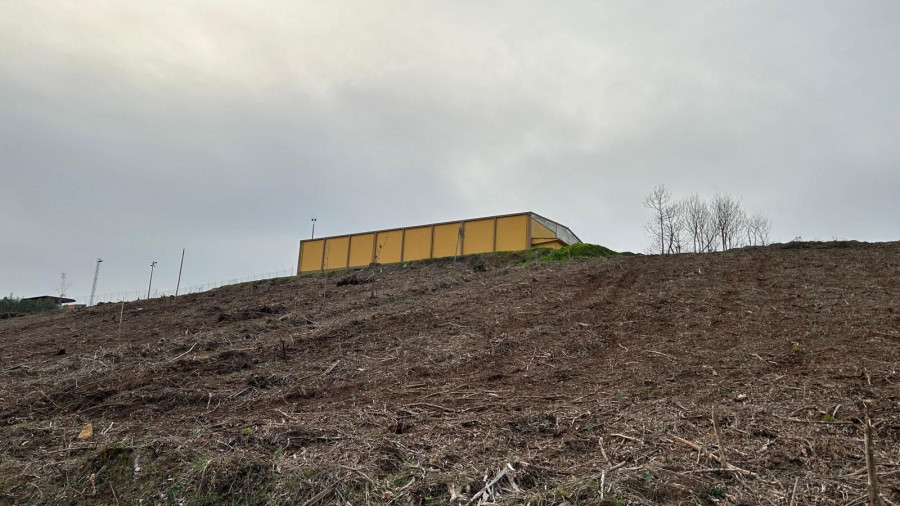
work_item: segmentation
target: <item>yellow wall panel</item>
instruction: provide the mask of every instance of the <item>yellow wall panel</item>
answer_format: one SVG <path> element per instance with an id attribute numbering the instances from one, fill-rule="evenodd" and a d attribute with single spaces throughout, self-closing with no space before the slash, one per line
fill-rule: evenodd
<path id="1" fill-rule="evenodd" d="M 377 234 L 376 253 L 376 262 L 382 264 L 400 262 L 401 258 L 403 235 L 403 229 L 380 232 Z"/>
<path id="2" fill-rule="evenodd" d="M 470 254 L 492 252 L 494 248 L 494 219 L 484 219 L 480 220 L 466 221 L 464 226 L 463 245 L 463 254 Z"/>
<path id="3" fill-rule="evenodd" d="M 461 253 L 460 244 L 461 240 L 460 233 L 460 223 L 449 223 L 451 224 L 434 225 L 434 241 L 433 258 L 450 257 Z"/>
<path id="4" fill-rule="evenodd" d="M 497 226 L 496 251 L 520 251 L 528 248 L 527 237 L 527 227 L 529 215 L 517 215 L 519 216 L 502 217 L 497 219 Z"/>
<path id="5" fill-rule="evenodd" d="M 322 264 L 322 257 L 324 246 L 324 240 L 317 240 L 315 241 L 306 241 L 301 243 L 301 249 L 299 271 L 302 272 L 316 271 L 321 270 Z"/>
<path id="6" fill-rule="evenodd" d="M 532 239 L 554 239 L 558 236 L 551 230 L 540 223 L 536 220 L 532 219 Z"/>
<path id="7" fill-rule="evenodd" d="M 403 256 L 404 261 L 420 260 L 430 258 L 431 254 L 431 226 L 423 227 L 406 229 L 404 241 Z"/>
<path id="8" fill-rule="evenodd" d="M 349 267 L 356 267 L 367 266 L 373 262 L 375 233 L 368 233 L 366 234 L 360 234 L 351 236 L 350 241 L 350 250 Z"/>
<path id="9" fill-rule="evenodd" d="M 347 258 L 350 240 L 349 236 L 342 236 L 344 237 L 329 238 L 325 240 L 325 258 L 322 267 L 326 270 L 347 268 Z"/>
<path id="10" fill-rule="evenodd" d="M 532 247 L 541 248 L 555 249 L 559 249 L 565 246 L 563 242 L 558 239 L 532 239 Z"/>

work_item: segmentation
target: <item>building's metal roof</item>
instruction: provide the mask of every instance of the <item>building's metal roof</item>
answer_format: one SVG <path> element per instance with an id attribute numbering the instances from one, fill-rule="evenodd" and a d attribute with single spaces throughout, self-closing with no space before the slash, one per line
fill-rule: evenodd
<path id="1" fill-rule="evenodd" d="M 69 298 L 45 295 L 23 298 L 20 300 L 39 300 L 52 301 L 58 304 L 71 303 L 75 302 L 77 300 Z"/>

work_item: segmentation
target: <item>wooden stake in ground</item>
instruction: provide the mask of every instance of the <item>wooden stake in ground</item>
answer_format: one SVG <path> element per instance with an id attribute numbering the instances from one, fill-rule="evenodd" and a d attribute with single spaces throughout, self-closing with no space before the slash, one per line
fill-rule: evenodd
<path id="1" fill-rule="evenodd" d="M 879 488 L 874 457 L 874 450 L 872 430 L 873 429 L 870 418 L 868 404 L 863 403 L 865 414 L 864 438 L 865 458 L 868 477 L 868 485 L 867 489 L 870 506 L 882 506 L 882 503 L 879 492 Z"/>
<path id="2" fill-rule="evenodd" d="M 800 477 L 798 476 L 795 480 L 792 491 L 789 503 L 789 506 L 794 506 L 796 505 L 797 497 L 797 491 L 799 483 Z"/>
<path id="3" fill-rule="evenodd" d="M 712 409 L 712 421 L 719 453 L 719 462 L 724 469 L 728 469 L 728 464 L 726 460 L 722 438 L 720 428 L 718 423 L 717 416 L 716 408 L 714 406 Z"/>

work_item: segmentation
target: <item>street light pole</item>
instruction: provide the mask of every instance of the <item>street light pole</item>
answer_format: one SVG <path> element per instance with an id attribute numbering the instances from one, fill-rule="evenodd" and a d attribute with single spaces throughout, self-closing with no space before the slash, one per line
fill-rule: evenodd
<path id="1" fill-rule="evenodd" d="M 317 219 L 318 218 L 311 218 L 312 226 L 312 230 L 311 239 L 314 239 L 315 233 L 315 226 Z"/>
<path id="2" fill-rule="evenodd" d="M 149 300 L 150 296 L 150 293 L 152 285 L 153 272 L 155 267 L 156 264 L 157 266 L 157 261 L 152 261 L 150 265 L 151 267 L 150 279 L 148 287 L 147 297 Z"/>

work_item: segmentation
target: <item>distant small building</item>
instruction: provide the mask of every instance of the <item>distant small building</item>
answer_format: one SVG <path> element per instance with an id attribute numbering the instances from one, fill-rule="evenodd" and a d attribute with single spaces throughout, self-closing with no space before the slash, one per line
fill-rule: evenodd
<path id="1" fill-rule="evenodd" d="M 24 298 L 20 299 L 24 301 L 47 302 L 51 302 L 57 305 L 61 305 L 75 302 L 75 299 L 63 297 L 52 296 L 46 295 Z"/>
<path id="2" fill-rule="evenodd" d="M 312 239 L 301 241 L 297 270 L 299 274 L 365 266 L 375 263 L 386 264 L 418 260 L 503 251 L 518 251 L 533 248 L 549 248 L 556 249 L 582 242 L 568 227 L 531 212 L 522 213 L 463 220 Z"/>

